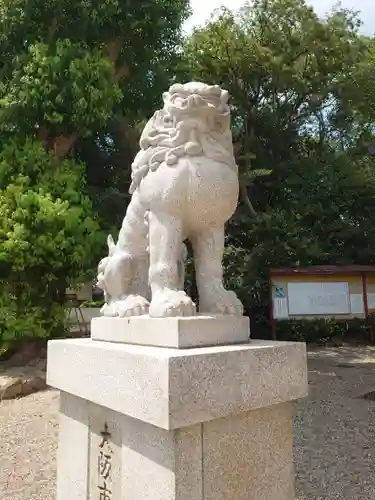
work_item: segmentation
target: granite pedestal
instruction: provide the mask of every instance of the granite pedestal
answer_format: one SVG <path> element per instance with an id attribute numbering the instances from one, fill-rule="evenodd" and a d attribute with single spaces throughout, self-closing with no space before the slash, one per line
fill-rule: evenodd
<path id="1" fill-rule="evenodd" d="M 306 345 L 300 343 L 270 342 L 253 340 L 235 345 L 228 345 L 232 333 L 228 328 L 227 341 L 222 333 L 220 345 L 180 349 L 159 345 L 178 341 L 178 323 L 144 318 L 147 323 L 147 344 L 152 342 L 150 334 L 154 325 L 156 346 L 121 343 L 121 328 L 125 339 L 135 334 L 131 319 L 106 318 L 102 323 L 104 330 L 100 336 L 100 327 L 95 326 L 96 338 L 103 337 L 108 341 L 88 339 L 53 341 L 49 343 L 47 380 L 49 385 L 61 390 L 57 493 L 57 500 L 229 500 L 294 500 L 294 478 L 292 444 L 292 401 L 307 395 Z M 194 344 L 184 325 L 182 330 L 188 345 Z M 242 328 L 237 318 L 233 318 L 233 325 Z M 191 321 L 191 329 L 198 331 Z"/>

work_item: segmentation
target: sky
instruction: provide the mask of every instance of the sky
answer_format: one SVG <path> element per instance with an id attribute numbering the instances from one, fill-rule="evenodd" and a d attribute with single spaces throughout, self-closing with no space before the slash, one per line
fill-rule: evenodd
<path id="1" fill-rule="evenodd" d="M 188 31 L 194 26 L 203 24 L 210 16 L 211 12 L 223 5 L 224 5 L 233 10 L 240 8 L 245 2 L 245 0 L 189 0 L 193 11 L 193 14 L 189 20 L 185 23 L 185 29 Z M 375 33 L 375 0 L 341 0 L 342 7 L 353 9 L 360 12 L 360 16 L 363 22 L 363 25 L 361 31 L 365 34 L 371 35 Z M 309 3 L 314 7 L 316 12 L 320 15 L 323 15 L 333 7 L 338 2 L 335 0 L 309 0 Z"/>

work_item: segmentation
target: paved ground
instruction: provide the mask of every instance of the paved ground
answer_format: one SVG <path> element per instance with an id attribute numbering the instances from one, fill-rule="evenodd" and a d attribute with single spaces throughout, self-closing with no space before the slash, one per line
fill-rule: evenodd
<path id="1" fill-rule="evenodd" d="M 344 347 L 337 349 L 313 350 L 309 355 L 310 394 L 308 399 L 297 404 L 295 423 L 295 455 L 297 474 L 297 500 L 375 500 L 375 402 L 361 398 L 366 393 L 375 390 L 375 348 Z M 58 429 L 57 418 L 58 394 L 54 391 L 43 391 L 18 400 L 0 402 L 0 500 L 54 500 L 56 439 Z"/>

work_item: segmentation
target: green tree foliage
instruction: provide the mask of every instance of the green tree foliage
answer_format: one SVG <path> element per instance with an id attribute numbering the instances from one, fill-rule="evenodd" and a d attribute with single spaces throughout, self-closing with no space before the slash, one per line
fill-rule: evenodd
<path id="1" fill-rule="evenodd" d="M 217 12 L 211 21 L 190 36 L 184 45 L 184 62 L 180 73 L 186 77 L 218 83 L 229 90 L 232 96 L 233 132 L 241 183 L 241 202 L 235 216 L 229 224 L 226 264 L 227 278 L 239 291 L 248 309 L 261 306 L 264 314 L 269 303 L 268 272 L 270 268 L 318 264 L 372 264 L 375 239 L 372 218 L 375 200 L 375 162 L 366 152 L 373 138 L 374 108 L 371 82 L 375 73 L 374 41 L 360 36 L 358 30 L 360 24 L 355 14 L 339 7 L 322 20 L 304 0 L 255 0 L 236 13 L 225 9 Z"/>
<path id="2" fill-rule="evenodd" d="M 228 89 L 232 96 L 234 131 L 240 165 L 248 172 L 249 157 L 253 154 L 257 157 L 254 165 L 260 168 L 274 169 L 276 163 L 289 158 L 303 128 L 320 124 L 325 109 L 329 108 L 335 95 L 340 89 L 343 81 L 357 59 L 361 50 L 357 30 L 357 24 L 351 15 L 343 11 L 336 12 L 325 21 L 320 20 L 311 8 L 307 6 L 304 0 L 255 0 L 250 6 L 246 6 L 236 15 L 226 9 L 220 12 L 214 20 L 201 30 L 195 32 L 185 45 L 186 63 L 189 74 L 195 77 L 220 83 Z"/>
<path id="3" fill-rule="evenodd" d="M 119 0 L 68 0 L 64 2 L 35 0 L 0 0 L 0 318 L 0 344 L 22 336 L 47 336 L 62 332 L 63 300 L 66 285 L 81 279 L 95 269 L 104 239 L 97 221 L 106 229 L 115 212 L 122 218 L 126 208 L 127 179 L 138 139 L 137 123 L 149 115 L 169 79 L 178 56 L 176 49 L 180 40 L 180 26 L 188 13 L 188 0 L 152 0 L 123 2 Z"/>
<path id="4" fill-rule="evenodd" d="M 25 337 L 46 337 L 64 333 L 64 295 L 67 284 L 79 280 L 94 267 L 92 248 L 100 242 L 99 226 L 92 216 L 91 202 L 84 194 L 84 166 L 67 159 L 59 160 L 53 152 L 46 152 L 39 142 L 28 140 L 24 144 L 14 140 L 7 143 L 0 151 L 0 347 L 4 349 L 12 346 L 19 339 Z"/>
<path id="5" fill-rule="evenodd" d="M 337 95 L 338 97 L 333 106 L 330 115 L 330 122 L 334 132 L 333 138 L 341 149 L 346 149 L 350 146 L 352 155 L 357 158 L 362 156 L 368 149 L 373 140 L 373 128 L 375 120 L 375 101 L 373 89 L 375 84 L 374 76 L 375 58 L 375 38 L 362 37 L 361 41 L 363 49 L 363 55 L 351 69 L 347 72 Z"/>
<path id="6" fill-rule="evenodd" d="M 30 46 L 24 56 L 19 59 L 8 82 L 1 104 L 3 123 L 11 130 L 16 126 L 20 126 L 29 133 L 44 126 L 54 138 L 66 134 L 76 134 L 78 130 L 84 136 L 106 124 L 112 113 L 112 108 L 123 98 L 117 82 L 112 82 L 113 70 L 110 61 L 104 58 L 102 52 L 98 50 L 89 51 L 84 46 L 73 44 L 70 39 L 59 40 L 54 47 L 39 42 Z"/>
<path id="7" fill-rule="evenodd" d="M 54 0 L 46 2 L 39 0 L 0 0 L 0 76 L 2 83 L 2 97 L 0 107 L 8 128 L 16 127 L 20 131 L 32 131 L 61 157 L 65 156 L 80 138 L 100 131 L 116 113 L 144 117 L 143 110 L 154 104 L 156 94 L 151 91 L 161 77 L 167 60 L 173 61 L 174 49 L 179 40 L 179 26 L 188 14 L 187 0 L 153 0 L 124 2 L 119 0 L 69 0 L 63 4 Z"/>
<path id="8" fill-rule="evenodd" d="M 84 175 L 84 166 L 67 159 L 60 161 L 53 153 L 45 151 L 39 143 L 30 140 L 22 144 L 12 140 L 0 152 L 0 185 L 4 187 L 0 190 L 1 202 L 1 243 L 0 252 L 1 264 L 21 282 L 23 273 L 33 273 L 35 278 L 51 280 L 64 279 L 69 282 L 80 277 L 83 268 L 82 262 L 91 262 L 92 247 L 98 226 L 91 216 L 91 202 L 83 193 L 85 184 Z M 2 278 L 7 278 L 7 272 L 2 272 Z"/>

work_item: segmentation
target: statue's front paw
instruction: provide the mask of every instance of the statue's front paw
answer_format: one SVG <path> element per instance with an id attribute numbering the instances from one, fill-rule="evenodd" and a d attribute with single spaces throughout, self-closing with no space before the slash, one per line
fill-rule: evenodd
<path id="1" fill-rule="evenodd" d="M 213 290 L 207 300 L 205 300 L 200 298 L 200 312 L 204 313 L 221 314 L 239 316 L 243 316 L 243 306 L 241 302 L 238 298 L 236 294 L 232 291 L 224 290 L 226 289 L 222 288 Z"/>
<path id="2" fill-rule="evenodd" d="M 163 291 L 153 295 L 149 311 L 150 317 L 170 317 L 195 316 L 196 312 L 196 306 L 189 296 L 183 291 L 163 290 Z"/>
<path id="3" fill-rule="evenodd" d="M 104 316 L 119 317 L 126 317 L 147 315 L 149 308 L 149 304 L 148 300 L 143 297 L 139 295 L 130 295 L 125 298 L 117 300 L 111 303 L 104 306 L 101 311 Z"/>

